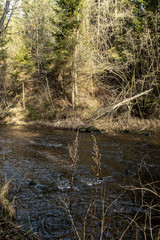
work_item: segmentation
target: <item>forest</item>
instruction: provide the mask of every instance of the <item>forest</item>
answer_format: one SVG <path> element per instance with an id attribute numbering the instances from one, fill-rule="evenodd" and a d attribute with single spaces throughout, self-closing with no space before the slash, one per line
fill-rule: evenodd
<path id="1" fill-rule="evenodd" d="M 155 0 L 39 0 L 0 0 L 0 119 L 6 123 L 16 123 L 33 121 L 52 122 L 62 120 L 77 119 L 76 121 L 90 122 L 99 116 L 103 128 L 106 122 L 122 122 L 126 121 L 136 125 L 140 120 L 151 122 L 149 126 L 159 127 L 160 109 L 160 76 L 159 72 L 160 58 L 160 2 Z"/>

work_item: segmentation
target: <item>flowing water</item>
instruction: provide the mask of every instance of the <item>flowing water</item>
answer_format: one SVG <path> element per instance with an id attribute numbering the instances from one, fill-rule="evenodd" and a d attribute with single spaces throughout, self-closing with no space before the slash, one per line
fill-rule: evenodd
<path id="1" fill-rule="evenodd" d="M 76 169 L 73 168 L 71 160 L 68 153 L 68 144 L 72 144 L 77 133 L 70 131 L 54 130 L 49 128 L 37 127 L 11 126 L 0 126 L 0 152 L 1 156 L 0 169 L 1 167 L 0 175 L 1 179 L 12 179 L 13 188 L 10 193 L 11 197 L 15 197 L 15 206 L 18 221 L 26 231 L 32 230 L 37 236 L 41 235 L 43 239 L 75 239 L 71 231 L 71 226 L 69 213 L 72 217 L 79 233 L 83 233 L 84 220 L 88 217 L 91 209 L 101 209 L 102 194 L 100 194 L 100 186 L 105 185 L 105 203 L 111 203 L 119 196 L 120 192 L 118 185 L 127 185 L 130 178 L 136 178 L 138 169 L 143 159 L 151 169 L 158 173 L 160 169 L 160 136 L 141 136 L 125 134 L 108 134 L 96 133 L 95 135 L 101 156 L 101 174 L 97 180 L 94 172 L 93 149 L 93 138 L 91 134 L 83 133 L 79 134 L 79 159 Z M 135 211 L 133 203 L 125 196 L 120 201 L 116 201 L 112 208 L 112 215 L 119 214 L 126 215 Z M 95 221 L 93 222 L 94 217 L 92 217 L 89 224 L 92 228 L 90 231 L 86 224 L 86 239 L 99 239 L 98 232 L 100 224 Z M 115 225 L 109 226 L 106 232 L 110 232 L 107 236 L 105 232 L 102 239 L 117 239 L 115 233 L 119 228 L 116 224 L 122 225 L 120 221 L 115 219 Z M 65 204 L 68 204 L 68 209 L 73 210 L 67 213 Z M 94 230 L 97 234 L 89 232 Z M 96 198 L 95 202 L 92 200 Z M 107 214 L 111 215 L 111 212 Z"/>

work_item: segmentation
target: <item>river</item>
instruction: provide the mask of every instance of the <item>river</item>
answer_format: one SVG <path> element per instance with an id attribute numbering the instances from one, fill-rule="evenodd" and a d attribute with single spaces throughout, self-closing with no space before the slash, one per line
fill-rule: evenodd
<path id="1" fill-rule="evenodd" d="M 76 133 L 71 131 L 54 130 L 46 127 L 6 126 L 0 126 L 0 137 L 1 171 L 0 176 L 1 180 L 8 179 L 12 179 L 12 189 L 10 195 L 15 198 L 15 206 L 18 223 L 27 231 L 32 231 L 43 239 L 79 239 L 74 235 L 76 230 L 85 239 L 100 239 L 100 234 L 101 224 L 97 217 L 101 218 L 102 206 L 102 199 L 105 199 L 105 209 L 108 203 L 112 205 L 107 214 L 115 220 L 107 220 L 106 227 L 102 235 L 102 239 L 118 239 L 120 228 L 124 229 L 123 223 L 118 216 L 130 216 L 136 209 L 128 194 L 115 201 L 123 191 L 120 190 L 119 185 L 126 186 L 131 179 L 136 178 L 138 170 L 143 160 L 152 171 L 158 173 L 160 169 L 160 135 L 149 136 L 125 134 L 107 134 L 98 133 L 94 134 L 98 145 L 101 156 L 101 172 L 98 180 L 94 171 L 93 150 L 93 134 L 85 133 L 79 133 L 79 160 L 75 169 L 73 166 L 68 151 L 68 145 L 74 141 Z M 137 239 L 129 231 L 124 239 Z M 71 222 L 73 219 L 72 226 L 74 221 L 75 228 L 71 228 Z M 102 187 L 106 189 L 101 192 Z M 114 200 L 115 204 L 111 204 Z"/>

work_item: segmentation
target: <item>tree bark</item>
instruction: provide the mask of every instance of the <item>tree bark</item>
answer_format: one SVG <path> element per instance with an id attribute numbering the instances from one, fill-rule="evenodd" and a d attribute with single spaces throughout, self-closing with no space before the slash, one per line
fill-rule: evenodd
<path id="1" fill-rule="evenodd" d="M 3 32 L 4 24 L 8 11 L 9 13 L 10 0 L 7 0 L 5 3 L 5 7 L 4 7 L 2 15 L 0 19 L 0 33 Z"/>
<path id="2" fill-rule="evenodd" d="M 25 111 L 25 88 L 24 81 L 22 81 L 22 85 L 23 97 L 23 111 Z"/>
<path id="3" fill-rule="evenodd" d="M 11 19 L 13 13 L 19 0 L 13 0 L 15 1 L 10 0 L 6 0 L 5 3 L 4 8 L 2 14 L 2 16 L 0 18 L 0 34 L 7 29 L 9 23 Z"/>

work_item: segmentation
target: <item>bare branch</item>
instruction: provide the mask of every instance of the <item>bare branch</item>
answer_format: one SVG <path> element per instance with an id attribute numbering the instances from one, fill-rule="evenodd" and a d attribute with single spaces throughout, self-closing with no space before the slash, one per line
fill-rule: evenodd
<path id="1" fill-rule="evenodd" d="M 15 0 L 12 4 L 12 6 L 10 9 L 11 4 L 11 0 L 6 0 L 2 15 L 0 19 L 0 34 L 7 29 L 8 25 L 10 21 L 14 11 L 19 0 Z M 6 24 L 5 22 L 6 20 Z"/>

